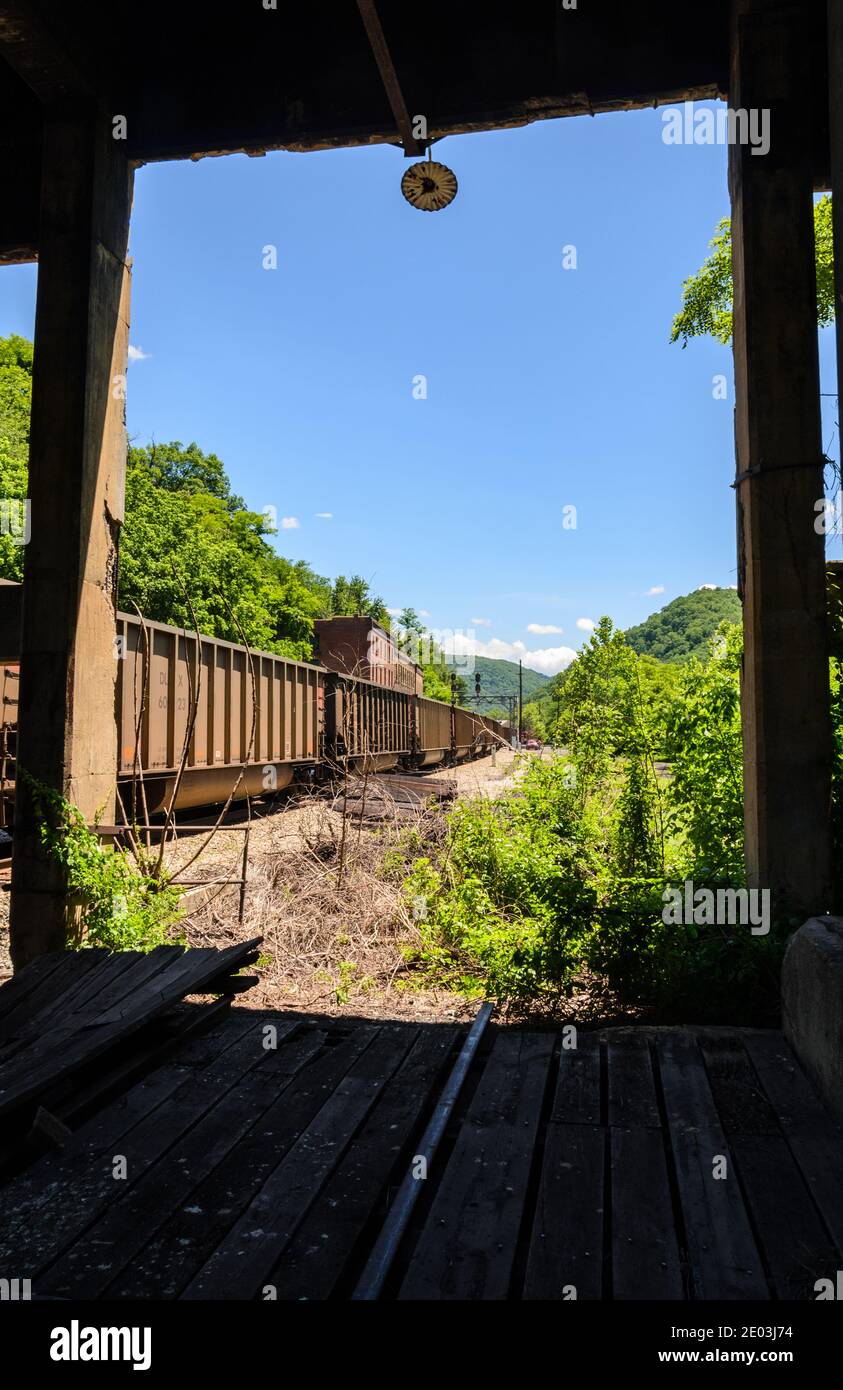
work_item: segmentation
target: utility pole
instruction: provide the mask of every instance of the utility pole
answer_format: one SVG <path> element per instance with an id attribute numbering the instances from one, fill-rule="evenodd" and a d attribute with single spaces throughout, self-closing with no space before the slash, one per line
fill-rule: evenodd
<path id="1" fill-rule="evenodd" d="M 519 683 L 518 706 L 518 746 L 520 749 L 523 739 L 523 690 L 522 667 L 522 660 L 519 658 Z"/>

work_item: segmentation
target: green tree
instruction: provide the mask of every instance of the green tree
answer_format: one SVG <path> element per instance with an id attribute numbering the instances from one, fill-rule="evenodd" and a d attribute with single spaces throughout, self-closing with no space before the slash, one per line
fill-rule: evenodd
<path id="1" fill-rule="evenodd" d="M 214 454 L 204 454 L 194 442 L 185 447 L 178 440 L 166 444 L 154 444 L 130 448 L 128 460 L 130 467 L 147 469 L 152 480 L 157 487 L 182 494 L 207 493 L 222 500 L 230 513 L 246 510 L 243 499 L 231 493 L 230 483 L 223 462 Z"/>
<path id="2" fill-rule="evenodd" d="M 191 605 L 200 631 L 240 643 L 244 638 L 254 647 L 305 660 L 311 655 L 313 619 L 321 610 L 320 595 L 309 589 L 297 568 L 276 554 L 265 540 L 270 531 L 265 515 L 230 508 L 229 499 L 190 487 L 184 493 L 156 483 L 154 473 L 141 458 L 128 466 L 126 485 L 126 519 L 120 542 L 119 604 L 132 612 L 135 605 L 149 619 L 192 628 Z"/>
<path id="3" fill-rule="evenodd" d="M 733 292 L 732 272 L 731 221 L 727 216 L 720 221 L 710 245 L 710 253 L 699 270 L 684 282 L 682 290 L 682 308 L 673 321 L 670 343 L 681 340 L 684 348 L 692 337 L 710 335 L 727 346 L 731 341 Z M 825 327 L 834 321 L 834 288 L 832 210 L 830 195 L 825 195 L 814 204 L 818 324 Z"/>
<path id="4" fill-rule="evenodd" d="M 685 872 L 693 878 L 744 882 L 742 747 L 740 711 L 740 674 L 742 654 L 742 630 L 738 624 L 725 626 L 711 641 L 706 661 L 693 660 L 682 671 L 682 685 L 672 713 L 668 734 L 673 773 L 669 788 L 669 821 L 672 829 L 681 836 L 685 846 Z"/>
<path id="5" fill-rule="evenodd" d="M 650 616 L 642 624 L 626 629 L 626 641 L 638 652 L 667 663 L 682 663 L 694 656 L 704 660 L 708 651 L 708 644 L 723 622 L 736 622 L 741 620 L 741 604 L 736 589 L 706 587 L 678 597 Z"/>
<path id="6" fill-rule="evenodd" d="M 352 575 L 350 579 L 340 574 L 333 584 L 330 599 L 330 613 L 336 616 L 363 616 L 371 618 L 385 628 L 389 629 L 389 615 L 382 598 L 372 595 L 368 581 L 359 575 Z"/>
<path id="7" fill-rule="evenodd" d="M 0 577 L 20 582 L 23 575 L 23 546 L 14 539 L 15 526 L 8 526 L 10 504 L 23 509 L 27 495 L 30 409 L 31 405 L 33 350 L 31 343 L 16 334 L 4 339 L 0 338 L 0 498 L 7 504 L 0 536 Z M 22 512 L 16 514 L 14 520 L 21 521 L 23 516 Z"/>

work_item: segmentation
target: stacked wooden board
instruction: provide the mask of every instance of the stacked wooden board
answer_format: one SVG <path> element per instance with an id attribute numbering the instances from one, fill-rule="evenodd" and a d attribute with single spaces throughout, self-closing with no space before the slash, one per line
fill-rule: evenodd
<path id="1" fill-rule="evenodd" d="M 0 987 L 0 1125 L 3 1137 L 0 1166 L 9 1162 L 34 1120 L 38 1129 L 61 1135 L 53 1120 L 62 1125 L 146 1067 L 186 1033 L 209 1024 L 253 978 L 236 973 L 256 959 L 260 938 L 222 950 L 163 945 L 147 953 L 132 951 L 116 953 L 95 949 L 54 953 L 37 958 Z M 205 996 L 203 1004 L 184 1005 L 186 996 Z"/>

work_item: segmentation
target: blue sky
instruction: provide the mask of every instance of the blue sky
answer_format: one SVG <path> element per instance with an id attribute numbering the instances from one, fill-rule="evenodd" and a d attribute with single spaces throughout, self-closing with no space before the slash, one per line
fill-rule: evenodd
<path id="1" fill-rule="evenodd" d="M 391 146 L 147 166 L 136 175 L 131 250 L 134 261 L 132 344 L 127 410 L 132 439 L 193 441 L 223 458 L 235 488 L 256 511 L 270 505 L 291 522 L 274 540 L 279 550 L 327 575 L 361 572 L 391 608 L 412 604 L 435 630 L 473 630 L 476 651 L 518 659 L 547 673 L 559 669 L 588 635 L 584 623 L 606 613 L 624 627 L 701 584 L 735 584 L 732 352 L 706 339 L 673 348 L 667 342 L 683 279 L 700 265 L 718 220 L 729 211 L 724 147 L 664 144 L 661 112 L 649 111 L 536 123 L 523 129 L 449 138 L 434 145 L 434 156 L 454 169 L 461 188 L 453 205 L 436 215 L 415 211 L 400 195 L 404 156 Z M 36 268 L 19 266 L 0 274 L 0 332 L 32 333 Z M 833 391 L 833 333 L 821 332 L 823 391 Z M 827 411 L 823 442 L 837 454 L 832 411 Z M 728 376 L 728 400 L 714 399 L 713 376 Z M 427 400 L 413 399 L 413 379 L 427 377 Z M 577 269 L 563 269 L 564 247 L 576 246 Z M 576 506 L 577 529 L 563 529 L 564 507 Z M 277 270 L 262 268 L 268 245 L 277 247 Z"/>

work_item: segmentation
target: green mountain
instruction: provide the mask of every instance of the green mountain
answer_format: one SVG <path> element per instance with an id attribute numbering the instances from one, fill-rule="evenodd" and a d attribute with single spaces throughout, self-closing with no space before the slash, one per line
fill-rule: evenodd
<path id="1" fill-rule="evenodd" d="M 692 657 L 705 657 L 707 640 L 713 635 L 722 622 L 739 622 L 741 617 L 741 605 L 736 590 L 727 588 L 700 589 L 677 598 L 637 626 L 626 630 L 626 640 L 635 651 L 669 663 L 684 663 Z"/>
<path id="2" fill-rule="evenodd" d="M 519 670 L 517 663 L 499 659 L 485 658 L 478 656 L 474 658 L 475 669 L 473 673 L 461 673 L 467 685 L 469 695 L 474 696 L 474 675 L 479 674 L 481 678 L 481 696 L 518 696 Z M 523 696 L 524 704 L 537 696 L 540 691 L 549 681 L 549 677 L 523 666 L 522 672 Z"/>

